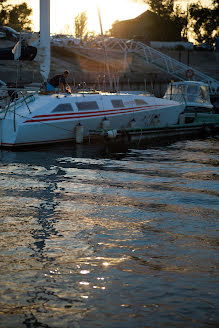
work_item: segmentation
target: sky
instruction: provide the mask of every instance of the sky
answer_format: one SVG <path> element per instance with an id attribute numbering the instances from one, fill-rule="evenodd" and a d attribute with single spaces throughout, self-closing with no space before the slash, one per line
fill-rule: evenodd
<path id="1" fill-rule="evenodd" d="M 88 18 L 87 30 L 91 32 L 100 33 L 100 28 L 99 24 L 97 6 L 100 8 L 103 30 L 106 31 L 110 29 L 112 24 L 115 20 L 124 20 L 134 18 L 136 17 L 148 9 L 148 5 L 142 0 L 71 0 L 50 0 L 51 20 L 50 28 L 52 33 L 59 34 L 57 33 L 70 34 L 74 33 L 74 19 L 76 15 L 85 10 Z M 33 13 L 32 18 L 34 31 L 39 31 L 39 4 L 40 0 L 8 0 L 8 2 L 17 3 L 21 3 L 25 1 L 29 7 L 33 9 Z M 184 6 L 188 3 L 198 2 L 195 0 L 179 0 L 178 2 Z M 202 5 L 207 3 L 211 0 L 201 0 Z"/>
<path id="2" fill-rule="evenodd" d="M 103 29 L 105 31 L 109 30 L 112 24 L 116 20 L 123 20 L 133 18 L 144 12 L 148 7 L 143 0 L 76 0 L 50 0 L 51 22 L 51 33 L 60 33 L 73 32 L 74 28 L 74 19 L 76 15 L 85 10 L 88 18 L 87 29 L 96 33 L 100 33 L 100 29 L 98 16 L 97 5 L 99 6 L 101 14 Z M 39 0 L 15 0 L 10 2 L 19 3 L 25 1 L 33 10 L 32 20 L 34 24 L 34 31 L 39 31 Z"/>

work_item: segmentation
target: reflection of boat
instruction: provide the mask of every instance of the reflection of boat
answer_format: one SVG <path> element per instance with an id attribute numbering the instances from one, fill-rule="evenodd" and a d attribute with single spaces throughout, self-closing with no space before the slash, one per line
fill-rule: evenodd
<path id="1" fill-rule="evenodd" d="M 210 101 L 209 90 L 208 85 L 203 82 L 193 81 L 181 81 L 179 82 L 174 82 L 169 85 L 167 90 L 164 96 L 164 99 L 174 100 L 175 101 L 179 101 L 185 103 L 185 112 L 196 113 L 213 113 L 213 106 Z"/>
<path id="2" fill-rule="evenodd" d="M 14 146 L 35 144 L 50 143 L 75 139 L 77 136 L 77 126 L 83 127 L 83 136 L 88 137 L 90 130 L 104 129 L 107 130 L 127 128 L 135 123 L 137 127 L 141 128 L 152 126 L 165 126 L 177 123 L 180 113 L 184 110 L 184 105 L 174 101 L 147 96 L 132 95 L 126 94 L 96 93 L 58 94 L 48 95 L 44 95 L 37 93 L 32 93 L 19 99 L 15 99 L 8 107 L 1 111 L 1 119 L 0 123 L 1 133 L 1 146 Z"/>
<path id="3" fill-rule="evenodd" d="M 24 90 L 20 89 L 20 91 L 16 89 L 16 97 L 6 106 L 0 112 L 0 129 L 1 134 L 0 145 L 5 146 L 15 146 L 58 142 L 77 138 L 78 130 L 85 137 L 89 137 L 89 131 L 101 129 L 108 130 L 124 129 L 134 125 L 139 128 L 152 127 L 152 126 L 161 127 L 178 123 L 179 115 L 184 109 L 184 105 L 171 100 L 142 95 L 110 93 L 94 93 L 52 94 L 30 93 L 24 96 Z M 40 0 L 40 26 L 41 72 L 45 82 L 48 78 L 50 65 L 50 34 L 49 30 L 50 18 L 49 12 L 50 4 L 50 0 Z"/>

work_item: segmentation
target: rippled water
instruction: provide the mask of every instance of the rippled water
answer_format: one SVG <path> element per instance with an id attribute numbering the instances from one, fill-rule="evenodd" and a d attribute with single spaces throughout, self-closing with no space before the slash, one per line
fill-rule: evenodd
<path id="1" fill-rule="evenodd" d="M 219 327 L 218 271 L 219 167 L 219 148 L 218 137 L 202 140 L 192 140 L 178 141 L 168 146 L 146 148 L 144 145 L 115 151 L 92 145 L 82 146 L 62 145 L 26 151 L 13 152 L 5 150 L 0 151 L 0 193 L 1 199 L 0 226 L 1 267 L 0 271 L 1 289 L 0 312 L 0 327 L 107 327 L 120 328 L 155 327 Z"/>

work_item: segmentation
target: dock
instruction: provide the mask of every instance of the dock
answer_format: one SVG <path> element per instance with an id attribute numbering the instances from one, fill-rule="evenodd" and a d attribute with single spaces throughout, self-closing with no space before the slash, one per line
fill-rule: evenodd
<path id="1" fill-rule="evenodd" d="M 128 143 L 137 142 L 144 140 L 148 142 L 161 141 L 170 141 L 176 138 L 197 137 L 205 137 L 210 135 L 214 135 L 219 133 L 219 114 L 200 114 L 189 113 L 181 115 L 179 124 L 162 127 L 153 127 L 137 128 L 139 127 L 131 128 L 126 128 L 119 130 L 100 130 L 90 130 L 89 139 L 90 144 L 95 140 L 96 141 L 100 140 L 105 142 L 116 141 Z"/>

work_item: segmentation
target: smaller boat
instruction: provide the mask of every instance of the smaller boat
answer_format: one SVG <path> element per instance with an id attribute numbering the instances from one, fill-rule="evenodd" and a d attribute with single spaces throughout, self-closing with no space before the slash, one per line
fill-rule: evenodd
<path id="1" fill-rule="evenodd" d="M 185 104 L 185 108 L 184 113 L 213 113 L 213 105 L 211 104 L 208 85 L 206 83 L 197 81 L 182 81 L 178 82 L 174 82 L 170 83 L 166 92 L 163 99 L 167 99 L 181 102 Z"/>

